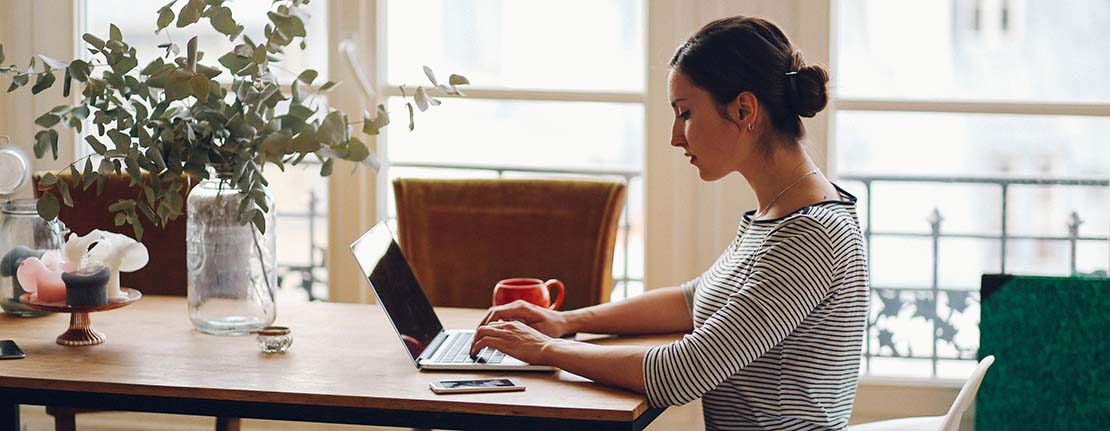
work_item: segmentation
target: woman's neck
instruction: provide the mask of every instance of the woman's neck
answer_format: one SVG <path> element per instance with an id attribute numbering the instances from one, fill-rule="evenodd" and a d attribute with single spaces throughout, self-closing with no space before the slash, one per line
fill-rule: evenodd
<path id="1" fill-rule="evenodd" d="M 793 144 L 775 145 L 778 149 L 769 157 L 755 157 L 750 166 L 741 169 L 741 173 L 752 188 L 757 200 L 756 219 L 778 218 L 805 205 L 829 199 L 830 189 L 835 190 L 819 172 L 812 172 L 819 169 L 796 140 Z"/>

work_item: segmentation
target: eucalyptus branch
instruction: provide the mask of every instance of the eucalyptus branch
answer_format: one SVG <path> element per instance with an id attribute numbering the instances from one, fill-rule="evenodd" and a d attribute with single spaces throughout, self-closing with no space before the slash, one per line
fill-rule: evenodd
<path id="1" fill-rule="evenodd" d="M 351 122 L 343 112 L 317 107 L 317 97 L 339 85 L 335 82 L 314 83 L 320 74 L 311 68 L 298 73 L 279 64 L 286 48 L 297 42 L 304 44 L 307 32 L 302 0 L 273 1 L 264 33 L 266 40 L 252 41 L 223 1 L 175 1 L 158 9 L 156 32 L 166 31 L 167 52 L 180 51 L 173 39 L 174 30 L 205 22 L 236 44 L 229 52 L 207 58 L 219 64 L 204 64 L 197 37 L 190 38 L 181 57 L 158 56 L 142 66 L 117 26 L 110 25 L 107 39 L 86 33 L 81 38 L 97 56 L 97 61 L 73 60 L 67 63 L 41 56 L 46 71 L 34 72 L 35 58 L 26 72 L 0 67 L 3 76 L 11 76 L 10 92 L 27 85 L 35 95 L 61 82 L 67 96 L 72 88 L 82 94 L 78 104 L 57 106 L 34 120 L 41 128 L 35 136 L 35 156 L 42 159 L 48 151 L 57 158 L 59 137 L 55 128 L 58 124 L 80 131 L 89 120 L 97 133 L 84 138 L 105 161 L 93 171 L 89 155 L 77 159 L 61 170 L 77 171 L 80 163 L 85 163 L 84 173 L 76 172 L 86 187 L 95 182 L 101 187 L 107 172 L 126 172 L 140 192 L 130 203 L 123 201 L 111 211 L 117 212 L 117 222 L 132 224 L 140 236 L 138 209 L 148 217 L 163 220 L 177 217 L 183 210 L 164 187 L 178 188 L 177 179 L 163 181 L 162 176 L 187 173 L 207 178 L 207 168 L 217 166 L 236 172 L 231 185 L 245 196 L 239 210 L 241 224 L 254 223 L 264 233 L 265 217 L 256 217 L 270 211 L 268 202 L 248 200 L 269 184 L 261 172 L 267 163 L 283 168 L 287 164 L 295 165 L 311 155 L 321 160 L 321 176 L 330 175 L 334 159 L 362 162 L 373 168 L 375 162 L 367 146 L 350 129 L 360 126 L 365 135 L 376 135 L 391 122 L 385 106 L 379 104 L 373 114 Z M 440 103 L 419 86 L 413 96 L 402 86 L 411 130 L 416 106 L 423 110 Z M 455 85 L 466 85 L 465 78 L 452 74 L 450 85 L 437 83 L 430 69 L 425 69 L 433 88 L 456 93 Z M 277 73 L 296 76 L 291 90 L 283 90 L 273 77 Z M 58 209 L 46 202 L 38 213 L 48 220 L 56 216 Z M 231 85 L 219 84 L 219 76 L 232 76 Z M 141 181 L 144 170 L 152 174 L 152 182 Z M 285 103 L 289 109 L 277 112 L 278 103 Z M 0 64 L 4 63 L 3 47 L 0 43 Z M 302 92 L 301 84 L 315 90 Z"/>

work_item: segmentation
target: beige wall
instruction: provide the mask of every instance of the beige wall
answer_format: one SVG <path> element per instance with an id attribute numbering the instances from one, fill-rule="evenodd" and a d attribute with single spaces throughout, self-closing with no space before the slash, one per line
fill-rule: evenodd
<path id="1" fill-rule="evenodd" d="M 6 58 L 5 63 L 26 67 L 32 55 L 43 54 L 66 62 L 77 57 L 77 43 L 79 33 L 76 29 L 76 9 L 58 6 L 65 3 L 55 0 L 42 1 L 26 0 L 4 0 L 4 7 L 0 9 L 0 43 L 4 44 Z M 36 117 L 57 105 L 69 103 L 76 98 L 76 91 L 70 101 L 62 97 L 61 83 L 54 84 L 54 88 L 33 97 L 30 92 L 30 84 L 13 93 L 6 92 L 10 79 L 2 78 L 0 84 L 0 134 L 8 135 L 14 143 L 24 148 L 31 154 L 35 134 L 39 129 L 33 122 Z M 73 160 L 75 135 L 71 130 L 59 126 L 59 160 L 44 159 L 35 161 L 35 168 L 39 170 L 64 168 Z"/>

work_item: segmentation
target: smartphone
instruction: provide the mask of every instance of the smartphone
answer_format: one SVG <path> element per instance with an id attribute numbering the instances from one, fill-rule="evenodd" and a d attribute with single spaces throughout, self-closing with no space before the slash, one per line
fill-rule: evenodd
<path id="1" fill-rule="evenodd" d="M 25 354 L 13 340 L 0 340 L 0 359 L 20 359 L 25 357 Z"/>
<path id="2" fill-rule="evenodd" d="M 512 379 L 506 378 L 497 378 L 493 379 L 457 380 L 434 381 L 430 385 L 430 389 L 437 394 L 462 393 L 495 392 L 510 391 L 521 391 L 525 390 L 525 386 Z"/>

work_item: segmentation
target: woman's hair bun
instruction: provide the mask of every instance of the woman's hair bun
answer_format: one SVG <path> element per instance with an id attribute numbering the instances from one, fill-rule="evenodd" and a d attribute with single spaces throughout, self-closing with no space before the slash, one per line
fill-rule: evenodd
<path id="1" fill-rule="evenodd" d="M 821 65 L 806 65 L 800 51 L 793 51 L 791 58 L 791 70 L 795 72 L 787 75 L 787 90 L 785 94 L 787 98 L 787 103 L 798 116 L 810 118 L 814 116 L 825 108 L 828 102 L 827 85 L 829 78 L 829 71 Z"/>

